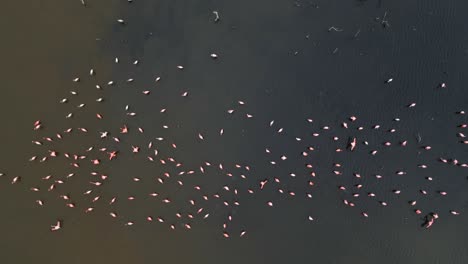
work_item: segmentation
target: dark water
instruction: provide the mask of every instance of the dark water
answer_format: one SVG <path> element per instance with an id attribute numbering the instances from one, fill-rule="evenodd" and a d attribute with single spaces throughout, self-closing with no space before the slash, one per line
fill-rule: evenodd
<path id="1" fill-rule="evenodd" d="M 145 1 L 89 1 L 86 9 L 77 1 L 38 1 L 6 2 L 2 5 L 2 86 L 1 90 L 2 140 L 0 171 L 7 174 L 0 179 L 1 230 L 0 259 L 4 263 L 395 263 L 464 263 L 468 262 L 466 213 L 468 202 L 466 170 L 436 162 L 439 157 L 455 157 L 464 162 L 468 159 L 467 147 L 458 143 L 456 125 L 467 122 L 466 116 L 455 115 L 455 111 L 468 110 L 465 70 L 468 46 L 466 19 L 468 5 L 461 1 Z M 68 163 L 50 161 L 47 165 L 26 162 L 38 149 L 29 142 L 35 137 L 30 124 L 40 118 L 52 131 L 81 126 L 98 131 L 118 129 L 123 122 L 142 125 L 151 138 L 164 137 L 178 143 L 177 157 L 189 167 L 206 160 L 231 166 L 235 163 L 251 164 L 256 180 L 229 183 L 236 186 L 257 185 L 257 179 L 304 172 L 303 163 L 294 161 L 304 145 L 315 145 L 321 153 L 310 158 L 319 175 L 312 199 L 293 198 L 266 191 L 255 198 L 240 198 L 241 206 L 231 212 L 235 218 L 233 233 L 245 228 L 249 233 L 243 238 L 223 239 L 221 227 L 228 210 L 216 204 L 217 212 L 204 224 L 195 225 L 189 232 L 146 223 L 142 219 L 149 214 L 173 215 L 172 209 L 144 200 L 136 206 L 124 200 L 116 209 L 125 216 L 121 222 L 109 218 L 106 203 L 97 204 L 95 213 L 86 215 L 80 210 L 71 210 L 51 194 L 43 194 L 48 206 L 39 208 L 34 202 L 39 196 L 28 190 L 47 174 L 69 174 Z M 134 195 L 138 198 L 153 190 L 150 185 L 135 186 L 129 179 L 140 176 L 145 182 L 164 172 L 164 167 L 148 165 L 123 154 L 121 161 L 101 167 L 103 172 L 114 178 L 100 190 L 102 197 Z M 360 182 L 390 204 L 383 208 L 374 200 L 361 198 L 358 211 L 342 205 L 343 194 L 335 190 L 338 183 L 350 186 L 359 182 L 355 178 L 330 176 L 332 161 L 347 164 L 342 173 L 358 172 L 365 176 Z M 347 139 L 350 135 L 364 138 L 374 146 L 386 141 L 409 140 L 409 149 L 378 147 L 379 154 L 371 157 L 369 150 L 359 149 L 352 155 L 340 155 L 334 152 L 336 145 L 309 136 L 315 132 Z M 417 197 L 420 210 L 439 212 L 441 218 L 430 231 L 421 229 L 422 218 L 414 214 L 407 201 Z M 179 202 L 192 198 L 195 192 L 171 185 L 157 190 Z M 207 188 L 217 189 L 223 182 L 213 173 L 200 180 L 187 178 L 186 185 L 203 182 Z M 239 99 L 246 102 L 245 111 L 254 115 L 252 119 L 226 115 L 226 110 L 234 107 Z M 80 194 L 90 186 L 77 175 L 62 191 Z M 263 152 L 265 145 L 272 149 L 277 157 L 287 153 L 289 159 L 275 169 Z M 340 123 L 351 115 L 358 116 L 357 126 L 367 127 L 363 132 L 341 130 Z M 62 147 L 71 151 L 91 141 L 84 135 L 67 141 Z M 301 181 L 284 178 L 285 188 L 303 192 Z M 70 96 L 70 89 L 80 92 L 70 105 L 58 105 L 58 99 Z M 81 102 L 88 103 L 82 112 L 76 112 L 73 121 L 63 117 Z M 64 229 L 52 234 L 48 227 L 58 218 L 64 219 Z M 433 194 L 420 198 L 419 188 L 432 192 L 444 190 L 450 194 L 442 198 Z M 284 137 L 272 132 L 267 125 L 273 118 L 276 128 L 285 127 Z M 86 116 L 98 111 L 105 116 L 106 126 Z M 133 120 L 125 116 L 123 109 L 127 103 L 138 115 Z M 107 100 L 103 106 L 91 102 L 102 94 Z M 22 176 L 21 184 L 10 185 L 11 177 Z M 201 132 L 209 143 L 200 144 L 195 138 Z M 213 9 L 222 17 L 219 23 L 213 23 Z M 161 152 L 171 151 L 168 144 L 158 143 Z M 408 176 L 395 177 L 396 170 L 407 170 Z M 220 128 L 226 129 L 223 141 L 216 136 Z M 265 207 L 267 200 L 275 200 L 275 209 Z M 374 123 L 382 126 L 380 132 L 368 129 Z M 189 90 L 190 96 L 184 102 L 179 95 Z M 125 27 L 115 22 L 119 17 L 127 20 Z M 142 90 L 153 90 L 150 97 L 141 96 Z M 422 151 L 419 146 L 432 145 L 431 152 Z M 136 226 L 124 227 L 123 222 L 134 220 Z M 96 69 L 96 77 L 88 77 L 89 68 Z M 210 60 L 209 53 L 218 53 L 219 60 Z M 307 139 L 300 145 L 293 139 L 297 136 Z M 364 220 L 359 214 L 361 209 L 371 216 Z M 430 169 L 420 170 L 415 165 L 425 163 Z M 373 174 L 385 175 L 381 182 L 374 179 Z M 77 84 L 70 81 L 77 75 L 83 79 Z M 441 90 L 437 85 L 446 82 L 449 89 Z M 333 127 L 329 133 L 320 130 L 325 125 Z M 453 209 L 462 213 L 457 217 L 448 214 Z M 402 189 L 400 197 L 392 193 L 392 189 Z M 104 92 L 93 88 L 97 83 L 104 87 Z M 135 144 L 145 144 L 143 139 L 134 138 Z M 417 102 L 416 108 L 405 108 L 411 102 Z M 305 123 L 306 118 L 314 119 L 314 125 Z M 112 79 L 119 85 L 104 85 Z M 176 65 L 185 65 L 184 71 L 177 70 Z M 156 76 L 162 76 L 161 82 L 154 84 Z M 132 84 L 124 83 L 128 78 L 136 79 Z M 383 82 L 389 78 L 395 79 L 390 85 Z M 432 183 L 423 179 L 429 176 L 435 178 Z M 314 222 L 306 221 L 309 214 L 315 218 Z M 381 25 L 383 16 L 390 26 Z M 167 116 L 158 112 L 167 107 Z M 343 31 L 327 31 L 333 26 Z M 160 129 L 163 124 L 169 125 L 171 129 Z M 396 133 L 385 132 L 391 128 L 397 129 Z M 416 134 L 423 139 L 418 146 Z M 87 203 L 85 197 L 76 203 Z M 402 122 L 391 121 L 398 116 Z"/>

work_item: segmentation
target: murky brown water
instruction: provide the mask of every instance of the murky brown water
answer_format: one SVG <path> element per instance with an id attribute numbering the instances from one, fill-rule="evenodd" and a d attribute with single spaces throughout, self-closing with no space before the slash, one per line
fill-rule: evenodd
<path id="1" fill-rule="evenodd" d="M 78 1 L 36 1 L 4 2 L 1 9 L 2 43 L 0 110 L 2 143 L 0 169 L 9 179 L 15 175 L 23 176 L 21 184 L 11 185 L 8 180 L 0 178 L 0 235 L 0 262 L 5 263 L 348 263 L 463 263 L 468 262 L 466 212 L 455 218 L 446 213 L 453 207 L 464 213 L 468 203 L 466 172 L 438 165 L 434 161 L 439 155 L 467 158 L 468 151 L 453 140 L 456 130 L 452 125 L 466 120 L 453 115 L 455 110 L 468 109 L 465 71 L 468 27 L 463 26 L 468 5 L 460 1 L 369 1 L 254 1 L 150 1 L 136 0 L 130 5 L 125 1 L 89 1 L 86 9 Z M 63 129 L 71 124 L 101 130 L 100 124 L 78 114 L 69 124 L 63 117 L 69 112 L 56 102 L 69 94 L 70 90 L 80 91 L 76 102 L 93 101 L 99 93 L 92 86 L 112 80 L 121 83 L 129 78 L 136 78 L 134 83 L 105 88 L 105 92 L 112 95 L 104 107 L 89 104 L 84 113 L 103 112 L 108 126 L 118 128 L 121 124 L 123 106 L 129 102 L 141 114 L 136 119 L 149 134 L 173 139 L 184 148 L 177 153 L 189 165 L 208 159 L 218 162 L 240 161 L 262 164 L 268 161 L 257 152 L 265 143 L 285 151 L 297 151 L 294 147 L 265 132 L 264 125 L 255 121 L 274 119 L 293 135 L 311 133 L 302 122 L 307 116 L 315 119 L 318 126 L 335 125 L 350 115 L 356 115 L 369 125 L 377 122 L 386 127 L 396 126 L 391 118 L 402 117 L 399 135 L 414 141 L 417 132 L 435 151 L 429 156 L 385 153 L 372 160 L 363 152 L 346 161 L 355 164 L 347 172 L 358 170 L 364 175 L 393 173 L 398 166 L 405 168 L 415 163 L 426 162 L 434 165 L 427 173 L 412 172 L 418 177 L 387 181 L 377 184 L 371 180 L 365 182 L 392 204 L 385 209 L 369 203 L 365 206 L 371 216 L 367 221 L 342 206 L 335 181 L 322 180 L 312 200 L 279 199 L 275 211 L 265 207 L 264 202 L 277 194 L 267 193 L 256 199 L 245 199 L 243 206 L 233 212 L 240 223 L 234 228 L 247 227 L 249 234 L 243 239 L 224 239 L 220 234 L 222 219 L 219 215 L 189 231 L 175 231 L 140 221 L 133 227 L 124 227 L 121 221 L 111 221 L 104 205 L 96 206 L 96 213 L 87 215 L 64 207 L 56 198 L 41 209 L 34 202 L 38 195 L 27 190 L 39 177 L 52 173 L 68 173 L 68 164 L 55 163 L 51 166 L 40 166 L 26 161 L 34 153 L 32 123 L 41 118 L 50 129 Z M 420 201 L 424 210 L 435 208 L 441 211 L 441 220 L 428 232 L 420 228 L 421 220 L 409 210 L 406 201 L 411 195 L 398 199 L 388 191 L 397 187 L 403 190 L 418 190 L 424 176 L 435 176 L 438 182 L 423 187 L 435 191 L 440 188 L 450 192 L 446 200 L 432 199 Z M 102 196 L 110 197 L 115 194 L 143 196 L 152 188 L 131 188 L 123 178 L 135 174 L 145 176 L 163 172 L 161 167 L 119 162 L 103 169 L 116 179 L 102 189 Z M 129 219 L 139 219 L 152 210 L 162 214 L 174 213 L 169 209 L 146 202 L 137 207 L 123 202 L 118 208 Z M 255 115 L 252 122 L 239 119 L 227 120 L 223 111 L 240 99 L 248 101 L 248 109 Z M 153 85 L 155 76 L 163 77 L 151 101 L 130 89 L 139 91 Z M 396 136 L 363 132 L 369 141 L 398 140 Z M 315 164 L 329 164 L 338 157 L 332 152 L 314 158 Z M 82 192 L 86 186 L 78 178 L 66 186 L 68 192 Z M 293 167 L 284 166 L 281 172 L 260 164 L 258 170 L 269 175 L 288 172 Z M 201 131 L 212 144 L 198 145 L 189 138 Z M 90 141 L 83 136 L 65 144 L 64 148 L 77 148 Z M 51 233 L 48 228 L 58 218 L 65 219 L 62 232 Z M 192 195 L 169 187 L 160 191 L 185 199 Z M 213 133 L 223 126 L 226 130 L 225 141 L 215 139 Z M 390 28 L 383 28 L 376 17 L 382 18 L 387 11 Z M 185 90 L 190 90 L 189 100 L 182 104 L 178 95 Z M 414 100 L 418 105 L 416 114 L 403 107 Z M 443 93 L 436 92 L 439 82 L 447 82 L 449 89 Z M 212 10 L 219 10 L 221 22 L 214 24 Z M 167 116 L 152 114 L 164 107 L 169 108 Z M 161 124 L 169 123 L 178 129 L 162 131 Z M 95 80 L 86 75 L 90 68 L 97 69 Z M 209 179 L 207 189 L 218 185 L 217 179 Z M 83 77 L 79 85 L 70 82 L 76 75 Z M 115 22 L 122 17 L 128 22 L 124 28 Z M 341 28 L 343 32 L 327 32 L 330 26 Z M 220 54 L 219 60 L 210 60 L 209 53 Z M 391 86 L 383 83 L 389 76 L 395 79 Z M 174 68 L 179 64 L 187 66 L 182 73 Z M 308 215 L 314 215 L 315 222 L 304 221 Z M 336 130 L 336 135 L 345 138 L 348 134 Z M 122 61 L 118 64 L 112 63 L 116 55 Z M 130 63 L 135 59 L 141 60 L 137 67 Z"/>

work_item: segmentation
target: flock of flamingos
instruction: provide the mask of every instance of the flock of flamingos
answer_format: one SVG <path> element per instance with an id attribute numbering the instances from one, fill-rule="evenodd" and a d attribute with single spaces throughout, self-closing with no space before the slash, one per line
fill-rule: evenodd
<path id="1" fill-rule="evenodd" d="M 155 76 L 151 83 L 136 86 L 134 76 L 104 82 L 97 79 L 99 70 L 89 69 L 69 82 L 73 88 L 62 98 L 57 98 L 57 113 L 61 121 L 55 122 L 40 118 L 31 122 L 34 133 L 32 154 L 28 161 L 37 166 L 38 175 L 29 176 L 27 190 L 37 194 L 36 205 L 41 208 L 51 203 L 87 214 L 102 213 L 128 227 L 151 223 L 164 225 L 173 230 L 190 230 L 215 215 L 219 221 L 220 233 L 227 238 L 234 236 L 244 237 L 248 230 L 240 224 L 234 224 L 238 208 L 249 205 L 249 200 L 256 199 L 273 211 L 280 199 L 290 199 L 300 203 L 314 198 L 314 192 L 325 182 L 332 183 L 341 200 L 335 201 L 345 208 L 349 208 L 364 220 L 373 216 L 366 208 L 391 206 L 386 195 L 372 189 L 384 179 L 400 179 L 404 177 L 420 182 L 421 189 L 388 188 L 388 193 L 404 201 L 409 210 L 419 217 L 424 228 L 431 228 L 442 215 L 458 216 L 464 208 L 448 208 L 444 211 L 419 208 L 418 202 L 450 195 L 447 190 L 438 189 L 436 176 L 419 177 L 414 171 L 430 170 L 435 164 L 460 168 L 460 174 L 468 165 L 461 157 L 439 157 L 409 168 L 386 169 L 374 174 L 350 171 L 354 157 L 371 157 L 393 152 L 397 155 L 421 155 L 438 150 L 422 142 L 421 137 L 407 138 L 399 133 L 407 115 L 419 108 L 413 101 L 401 106 L 403 116 L 371 124 L 352 114 L 344 115 L 340 121 L 327 124 L 317 118 L 304 118 L 301 125 L 307 127 L 302 134 L 295 134 L 292 129 L 281 125 L 281 117 L 264 120 L 248 99 L 233 99 L 229 107 L 211 110 L 224 117 L 224 122 L 215 123 L 209 128 L 189 128 L 194 124 L 182 124 L 174 114 L 185 104 L 190 119 L 191 100 L 200 90 L 173 88 L 161 92 L 163 84 L 170 85 L 171 79 Z M 253 161 L 224 158 L 220 155 L 207 158 L 204 152 L 214 148 L 224 149 L 224 143 L 238 142 L 238 150 L 247 145 Z M 464 111 L 453 109 L 453 115 L 457 115 L 459 122 L 453 125 L 458 131 L 453 137 L 461 148 L 468 146 L 466 116 Z M 57 231 L 65 228 L 67 219 L 61 217 L 62 210 L 57 211 L 57 221 L 51 224 L 50 230 Z M 112 64 L 139 68 L 139 61 L 124 61 L 114 57 Z M 121 95 L 137 99 L 118 105 L 122 98 L 116 99 L 115 92 L 119 88 Z M 258 131 L 259 137 L 245 138 L 243 128 Z M 315 162 L 321 155 L 332 156 L 333 162 L 326 164 Z M 21 176 L 4 175 L 10 178 L 12 184 L 26 184 Z M 206 59 L 215 62 L 223 59 L 222 54 L 206 54 Z M 176 75 L 186 71 L 186 66 L 174 64 L 173 69 Z M 264 145 L 261 139 L 265 133 L 276 141 Z M 304 221 L 314 221 L 321 216 L 311 214 Z M 445 83 L 439 83 L 437 90 L 449 89 Z M 172 97 L 169 105 L 165 105 L 165 97 Z M 126 211 L 139 209 L 145 212 L 131 213 Z M 218 12 L 214 12 L 216 23 L 220 20 Z M 390 78 L 385 81 L 390 86 L 394 80 Z M 391 135 L 392 140 L 386 140 L 385 135 Z M 122 18 L 117 23 L 126 24 Z"/>

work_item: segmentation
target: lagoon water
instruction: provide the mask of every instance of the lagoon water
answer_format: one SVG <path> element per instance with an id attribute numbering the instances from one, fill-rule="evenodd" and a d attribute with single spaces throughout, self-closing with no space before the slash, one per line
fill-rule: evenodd
<path id="1" fill-rule="evenodd" d="M 468 149 L 456 137 L 456 125 L 467 122 L 467 118 L 454 112 L 468 109 L 467 75 L 468 51 L 467 3 L 463 1 L 387 1 L 383 0 L 253 1 L 183 1 L 179 0 L 87 1 L 84 8 L 79 1 L 24 1 L 2 2 L 1 15 L 3 36 L 0 45 L 2 51 L 0 101 L 1 130 L 0 171 L 7 175 L 0 177 L 0 234 L 0 262 L 7 264 L 38 263 L 272 263 L 468 263 L 468 191 L 468 170 L 439 163 L 438 157 L 456 158 L 465 162 L 468 158 Z M 105 126 L 78 112 L 71 121 L 64 118 L 70 109 L 56 103 L 63 97 L 70 97 L 70 89 L 80 92 L 73 104 L 92 101 L 98 96 L 109 98 L 103 106 L 87 103 L 85 113 L 102 112 L 107 128 L 118 129 L 124 120 L 145 126 L 145 133 L 172 139 L 180 146 L 177 156 L 190 166 L 205 161 L 252 164 L 259 180 L 278 174 L 287 175 L 305 163 L 296 156 L 303 150 L 293 141 L 295 135 L 307 137 L 324 126 L 332 126 L 331 136 L 365 138 L 382 152 L 374 157 L 360 150 L 341 159 L 329 140 L 315 140 L 313 144 L 321 152 L 311 158 L 319 176 L 312 199 L 286 198 L 272 191 L 263 193 L 255 199 L 240 198 L 243 205 L 233 211 L 235 233 L 246 227 L 248 234 L 242 238 L 225 239 L 222 235 L 222 213 L 188 231 L 176 231 L 140 220 L 151 210 L 163 215 L 176 213 L 145 201 L 136 206 L 129 202 L 119 203 L 118 210 L 137 223 L 131 228 L 109 218 L 105 202 L 96 206 L 96 213 L 88 214 L 64 207 L 57 194 L 43 192 L 48 205 L 40 208 L 34 202 L 39 195 L 28 190 L 50 173 L 65 175 L 70 171 L 68 164 L 57 162 L 47 166 L 27 161 L 38 149 L 30 143 L 36 135 L 30 125 L 40 118 L 48 129 L 62 130 L 69 126 L 85 126 L 88 130 L 101 131 Z M 102 169 L 114 179 L 102 187 L 102 196 L 144 196 L 152 189 L 147 185 L 136 188 L 126 178 L 140 176 L 145 179 L 164 172 L 162 168 L 141 163 L 123 154 L 122 158 Z M 355 210 L 344 206 L 337 184 L 353 185 L 359 182 L 351 176 L 342 180 L 331 175 L 331 163 L 337 161 L 347 164 L 343 174 L 362 173 L 364 186 L 390 204 L 385 208 L 365 197 L 358 202 L 371 216 L 366 220 Z M 429 231 L 422 228 L 423 218 L 414 214 L 406 201 L 417 198 L 423 212 L 437 211 L 441 217 Z M 279 169 L 270 166 L 263 152 L 265 145 L 284 153 L 292 153 Z M 226 118 L 226 112 L 239 100 L 244 100 L 253 118 Z M 173 185 L 159 190 L 174 199 L 190 199 L 192 191 L 182 192 Z M 82 193 L 87 184 L 77 175 L 61 192 Z M 340 123 L 353 114 L 365 131 L 341 130 Z M 393 146 L 386 152 L 379 143 L 404 139 L 413 147 L 403 150 Z M 86 137 L 76 137 L 60 147 L 74 150 L 90 140 Z M 272 119 L 284 129 L 289 141 L 272 132 L 266 124 Z M 208 188 L 220 184 L 219 179 L 208 177 L 187 182 L 201 182 Z M 129 104 L 139 115 L 130 121 L 122 114 L 125 104 Z M 58 218 L 64 219 L 63 229 L 52 234 L 48 228 Z M 304 192 L 295 180 L 285 180 L 286 187 Z M 224 141 L 213 136 L 222 126 L 226 131 Z M 201 145 L 195 139 L 201 131 L 208 143 Z M 394 171 L 405 169 L 408 176 L 395 178 Z M 189 90 L 188 101 L 182 103 L 179 94 Z M 10 185 L 13 176 L 22 176 L 21 183 Z M 427 198 L 418 193 L 421 188 L 433 192 Z M 154 89 L 149 100 L 139 91 Z M 378 133 L 368 128 L 376 123 L 383 127 Z M 432 145 L 431 152 L 421 151 L 420 145 Z M 434 193 L 441 189 L 450 194 L 442 198 Z M 162 124 L 170 124 L 178 129 L 161 130 Z M 268 200 L 275 200 L 274 209 L 264 206 Z M 218 11 L 221 20 L 215 24 L 213 11 Z M 231 185 L 257 185 L 233 180 Z M 161 84 L 154 88 L 154 79 L 161 75 Z M 97 82 L 105 87 L 103 92 L 93 88 Z M 415 165 L 425 163 L 430 169 L 420 170 Z M 371 177 L 375 174 L 385 175 L 381 182 Z M 460 216 L 450 216 L 449 210 L 459 210 Z M 413 110 L 405 107 L 413 101 L 418 105 Z M 307 117 L 315 120 L 312 127 L 304 121 Z M 88 74 L 90 67 L 97 71 L 92 79 Z M 110 79 L 122 85 L 105 86 Z M 392 189 L 402 189 L 400 197 L 392 193 Z M 160 108 L 168 108 L 168 115 L 159 114 Z M 116 22 L 120 17 L 127 22 L 124 26 Z M 217 61 L 210 58 L 211 52 L 219 55 Z M 70 81 L 77 76 L 81 77 L 79 84 Z M 84 203 L 86 199 L 80 196 L 76 203 Z M 170 151 L 169 147 L 161 146 L 161 152 Z M 176 65 L 184 65 L 184 71 L 177 70 Z M 134 83 L 124 83 L 129 78 L 135 78 Z M 397 133 L 386 133 L 393 126 Z M 439 89 L 444 81 L 448 89 Z M 221 205 L 214 210 L 225 212 Z M 432 183 L 424 177 L 435 177 Z M 306 220 L 310 214 L 315 221 Z"/>

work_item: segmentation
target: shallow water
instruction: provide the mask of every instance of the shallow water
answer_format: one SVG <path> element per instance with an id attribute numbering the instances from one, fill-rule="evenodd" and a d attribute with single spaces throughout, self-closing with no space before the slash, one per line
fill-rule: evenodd
<path id="1" fill-rule="evenodd" d="M 464 263 L 468 261 L 466 215 L 468 200 L 466 170 L 436 162 L 439 157 L 456 157 L 466 162 L 468 151 L 456 137 L 456 125 L 467 121 L 466 116 L 455 115 L 456 110 L 468 110 L 465 70 L 468 53 L 467 27 L 463 25 L 468 5 L 461 1 L 261 1 L 137 1 L 132 2 L 89 1 L 87 9 L 81 6 L 80 1 L 8 2 L 1 7 L 4 28 L 1 95 L 2 141 L 0 171 L 8 174 L 0 182 L 1 233 L 0 256 L 4 263 L 152 263 L 159 260 L 168 263 L 345 263 Z M 35 136 L 30 124 L 40 118 L 52 131 L 72 126 L 83 126 L 98 131 L 110 127 L 118 129 L 123 121 L 144 126 L 147 135 L 169 138 L 178 144 L 177 156 L 189 166 L 208 160 L 233 166 L 234 162 L 252 165 L 256 179 L 304 172 L 303 162 L 297 162 L 292 154 L 277 168 L 270 166 L 263 150 L 268 145 L 278 157 L 284 153 L 301 153 L 303 145 L 313 144 L 321 153 L 310 157 L 319 175 L 312 199 L 277 195 L 273 190 L 263 192 L 254 199 L 242 195 L 240 207 L 231 212 L 236 219 L 232 232 L 247 228 L 248 234 L 243 238 L 223 239 L 221 226 L 228 211 L 216 204 L 218 213 L 188 232 L 135 220 L 136 226 L 124 227 L 123 222 L 110 220 L 105 203 L 96 205 L 96 213 L 86 215 L 81 211 L 70 210 L 50 194 L 46 194 L 48 204 L 40 209 L 34 202 L 38 196 L 28 190 L 39 178 L 51 173 L 64 175 L 70 171 L 68 165 L 58 162 L 45 166 L 26 162 L 38 149 L 29 142 Z M 134 186 L 129 179 L 140 175 L 146 181 L 165 171 L 158 165 L 150 166 L 122 153 L 122 161 L 103 165 L 102 171 L 114 178 L 100 190 L 102 196 L 133 195 L 138 198 L 153 190 L 149 185 Z M 410 145 L 407 149 L 379 147 L 379 155 L 372 156 L 360 146 L 352 155 L 338 155 L 331 141 L 311 138 L 313 132 L 346 140 L 350 136 L 365 138 L 373 145 L 407 139 Z M 344 206 L 341 200 L 347 198 L 335 189 L 340 183 L 349 186 L 360 182 L 390 204 L 384 208 L 366 197 L 355 202 L 371 216 L 366 220 L 355 210 Z M 149 213 L 166 215 L 175 213 L 174 209 L 145 200 L 137 206 L 124 201 L 117 208 L 128 220 L 142 219 Z M 416 216 L 406 202 L 418 196 L 418 207 L 425 212 L 438 211 L 442 218 L 429 230 L 421 229 L 422 217 Z M 179 202 L 191 198 L 194 191 L 178 189 L 174 184 L 157 190 Z M 254 115 L 253 119 L 226 116 L 226 110 L 235 106 L 238 99 L 246 101 L 245 111 Z M 362 173 L 361 182 L 352 177 L 338 178 L 330 175 L 332 161 L 346 164 L 342 174 Z M 357 124 L 367 127 L 363 132 L 341 130 L 340 123 L 351 115 L 358 116 Z M 214 190 L 224 183 L 214 173 L 201 180 L 187 178 L 186 185 L 201 182 Z M 78 175 L 62 190 L 73 193 L 85 191 L 86 183 Z M 91 139 L 83 135 L 63 144 L 63 149 L 77 149 Z M 69 96 L 70 89 L 80 92 L 71 105 L 58 105 L 58 99 Z M 418 191 L 423 188 L 431 192 L 446 190 L 448 197 L 431 196 L 421 199 Z M 63 118 L 80 101 L 88 105 L 71 120 Z M 303 190 L 298 180 L 284 177 L 285 188 Z M 58 218 L 64 219 L 63 231 L 51 233 L 48 228 Z M 104 115 L 106 127 L 86 115 L 97 111 Z M 122 113 L 127 103 L 139 114 L 130 120 Z M 283 138 L 266 126 L 273 118 L 276 128 L 285 127 Z M 432 151 L 421 151 L 416 139 L 417 133 L 422 137 L 421 145 L 432 145 Z M 90 102 L 105 93 L 107 101 L 101 106 Z M 232 179 L 232 186 L 255 185 L 256 181 L 239 182 Z M 16 175 L 22 176 L 21 184 L 11 185 L 10 178 Z M 194 139 L 201 132 L 209 143 L 203 144 Z M 213 9 L 222 17 L 219 23 L 213 23 Z M 367 128 L 375 123 L 383 126 L 379 132 Z M 457 218 L 448 214 L 451 208 L 462 212 Z M 299 145 L 293 139 L 296 135 L 308 139 Z M 394 176 L 396 170 L 407 170 L 408 176 Z M 429 169 L 421 171 L 414 165 L 428 163 Z M 141 90 L 153 89 L 150 97 L 141 96 Z M 381 21 L 386 11 L 389 27 L 383 27 Z M 163 153 L 172 149 L 160 142 L 159 150 Z M 222 126 L 226 130 L 223 140 L 216 135 Z M 274 209 L 264 206 L 267 200 L 275 200 Z M 97 69 L 95 78 L 88 77 L 89 68 Z M 128 22 L 124 27 L 115 22 L 122 17 Z M 375 173 L 385 175 L 381 181 L 372 178 Z M 179 95 L 188 90 L 190 95 L 183 101 Z M 97 82 L 105 88 L 102 92 L 93 88 Z M 397 188 L 403 191 L 399 197 L 390 191 Z M 441 82 L 447 83 L 448 90 L 437 88 Z M 76 75 L 83 79 L 78 84 L 71 82 Z M 219 59 L 211 60 L 209 53 L 218 53 Z M 319 128 L 331 125 L 332 131 L 324 132 Z M 146 141 L 135 137 L 133 142 L 143 145 Z M 119 85 L 105 86 L 108 80 L 114 80 Z M 160 108 L 168 108 L 167 116 L 159 113 Z M 416 108 L 405 108 L 411 102 L 417 102 Z M 392 134 L 384 131 L 394 127 L 398 131 Z M 332 25 L 342 32 L 327 31 Z M 314 119 L 314 125 L 305 123 L 306 118 Z M 428 176 L 436 178 L 432 183 L 423 179 Z M 185 65 L 184 71 L 177 70 L 176 65 Z M 162 124 L 169 124 L 170 130 L 161 129 Z M 153 81 L 158 76 L 163 77 L 157 85 Z M 113 63 L 114 57 L 120 57 L 120 64 Z M 123 82 L 129 78 L 136 79 L 130 84 Z M 389 78 L 395 79 L 391 84 L 383 83 Z M 79 198 L 78 204 L 86 202 L 86 198 Z M 306 221 L 310 214 L 315 221 Z M 392 121 L 397 116 L 402 122 Z"/>

